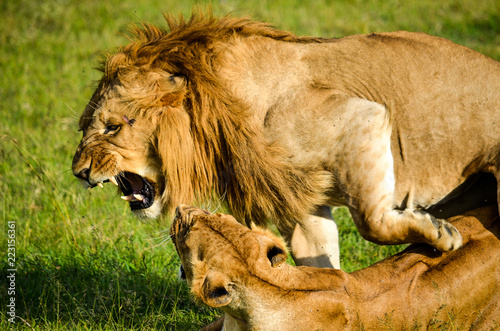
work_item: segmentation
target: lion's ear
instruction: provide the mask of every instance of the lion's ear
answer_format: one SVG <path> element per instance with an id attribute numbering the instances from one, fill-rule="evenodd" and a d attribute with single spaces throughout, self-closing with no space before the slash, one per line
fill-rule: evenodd
<path id="1" fill-rule="evenodd" d="M 228 281 L 227 276 L 219 272 L 214 271 L 210 270 L 205 277 L 202 287 L 201 292 L 201 298 L 203 302 L 212 307 L 220 307 L 228 305 L 232 300 L 231 296 L 227 290 Z"/>
<path id="2" fill-rule="evenodd" d="M 154 69 L 143 67 L 134 67 L 119 70 L 117 78 L 121 82 L 117 86 L 121 95 L 126 99 L 137 103 L 140 105 L 150 107 L 176 107 L 182 104 L 186 93 L 187 81 L 186 77 L 178 74 L 173 74 L 160 69 Z"/>
<path id="3" fill-rule="evenodd" d="M 169 86 L 170 88 L 163 89 L 160 93 L 164 93 L 161 99 L 162 105 L 166 107 L 177 107 L 181 105 L 185 98 L 187 81 L 185 77 L 180 75 L 168 75 L 167 79 L 168 81 L 164 83 L 171 86 Z"/>
<path id="4" fill-rule="evenodd" d="M 272 267 L 276 267 L 280 265 L 286 261 L 287 257 L 286 253 L 285 252 L 282 248 L 277 245 L 273 245 L 268 248 L 267 254 L 267 258 L 268 258 L 270 262 Z"/>

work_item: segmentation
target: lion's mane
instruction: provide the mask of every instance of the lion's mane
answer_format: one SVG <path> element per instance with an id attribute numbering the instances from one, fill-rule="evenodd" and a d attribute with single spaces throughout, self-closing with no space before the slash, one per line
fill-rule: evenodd
<path id="1" fill-rule="evenodd" d="M 179 84 L 174 91 L 156 92 L 163 87 L 152 82 L 140 84 L 141 88 L 122 88 L 123 97 L 138 111 L 144 112 L 151 107 L 160 107 L 168 103 L 159 118 L 150 118 L 151 122 L 159 121 L 153 140 L 162 163 L 162 172 L 167 186 L 163 194 L 164 210 L 172 211 L 178 204 L 209 200 L 218 197 L 225 197 L 229 208 L 238 218 L 250 223 L 262 224 L 266 219 L 293 224 L 311 212 L 311 208 L 326 201 L 325 193 L 331 185 L 332 176 L 322 169 L 312 169 L 306 164 L 299 168 L 290 166 L 286 163 L 287 154 L 283 148 L 266 140 L 261 131 L 251 125 L 247 118 L 251 115 L 244 104 L 233 96 L 220 82 L 214 69 L 216 56 L 224 42 L 229 42 L 236 37 L 265 36 L 289 42 L 306 43 L 317 43 L 325 41 L 320 38 L 298 37 L 288 32 L 275 29 L 264 23 L 228 17 L 217 19 L 194 13 L 188 21 L 166 16 L 170 32 L 148 24 L 133 28 L 134 41 L 107 58 L 103 63 L 102 70 L 105 74 L 100 84 L 117 80 L 121 86 L 138 79 L 137 71 L 161 76 L 166 73 L 185 77 L 185 84 Z"/>

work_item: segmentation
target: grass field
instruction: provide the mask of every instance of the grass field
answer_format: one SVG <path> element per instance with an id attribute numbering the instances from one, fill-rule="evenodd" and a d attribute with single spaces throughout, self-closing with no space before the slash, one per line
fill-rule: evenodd
<path id="1" fill-rule="evenodd" d="M 194 4 L 206 5 L 202 2 L 162 0 L 48 0 L 44 1 L 6 0 L 0 3 L 0 215 L 3 228 L 0 237 L 0 329 L 69 330 L 195 330 L 213 320 L 220 312 L 194 304 L 185 285 L 176 280 L 178 259 L 167 238 L 169 221 L 165 219 L 143 223 L 134 218 L 111 186 L 84 191 L 70 172 L 72 156 L 81 137 L 76 121 L 90 97 L 100 73 L 94 69 L 102 51 L 109 51 L 125 42 L 129 24 L 144 21 L 163 24 L 162 12 L 189 15 Z M 348 34 L 398 30 L 421 31 L 447 38 L 500 60 L 500 4 L 498 0 L 420 1 L 381 0 L 377 1 L 323 1 L 282 0 L 276 1 L 212 1 L 212 9 L 217 16 L 230 13 L 270 22 L 278 27 L 303 35 L 338 37 Z M 365 242 L 358 233 L 344 208 L 334 211 L 341 231 L 342 267 L 349 271 L 358 269 L 397 251 L 398 247 L 381 247 Z M 8 253 L 9 227 L 15 227 L 15 262 L 8 260 Z M 7 304 L 15 297 L 15 323 L 10 323 Z M 8 277 L 12 268 L 16 269 L 14 282 Z M 13 283 L 15 288 L 15 296 L 8 293 Z"/>

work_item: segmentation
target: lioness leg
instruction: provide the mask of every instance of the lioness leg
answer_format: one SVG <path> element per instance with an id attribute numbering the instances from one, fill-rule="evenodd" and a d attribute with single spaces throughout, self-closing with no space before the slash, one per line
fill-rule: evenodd
<path id="1" fill-rule="evenodd" d="M 339 247 L 338 240 L 338 231 L 337 226 L 332 216 L 330 207 L 326 206 L 320 206 L 312 216 L 311 214 L 307 220 L 301 224 L 296 224 L 295 228 L 291 229 L 279 229 L 291 250 L 292 257 L 297 265 L 335 268 L 340 269 Z"/>
<path id="2" fill-rule="evenodd" d="M 227 316 L 222 316 L 222 317 L 213 322 L 206 326 L 199 330 L 202 331 L 223 331 L 224 329 L 225 317 Z"/>

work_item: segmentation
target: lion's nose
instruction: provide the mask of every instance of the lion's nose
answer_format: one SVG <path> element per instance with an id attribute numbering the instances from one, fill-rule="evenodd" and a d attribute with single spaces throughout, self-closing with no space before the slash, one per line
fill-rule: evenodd
<path id="1" fill-rule="evenodd" d="M 91 159 L 87 158 L 82 159 L 82 143 L 80 143 L 72 161 L 72 168 L 74 176 L 80 179 L 82 179 L 88 182 L 90 178 L 91 168 L 92 163 Z"/>
<path id="2" fill-rule="evenodd" d="M 88 181 L 89 180 L 90 172 L 90 168 L 84 168 L 79 172 L 75 174 L 74 175 L 78 178 Z"/>

